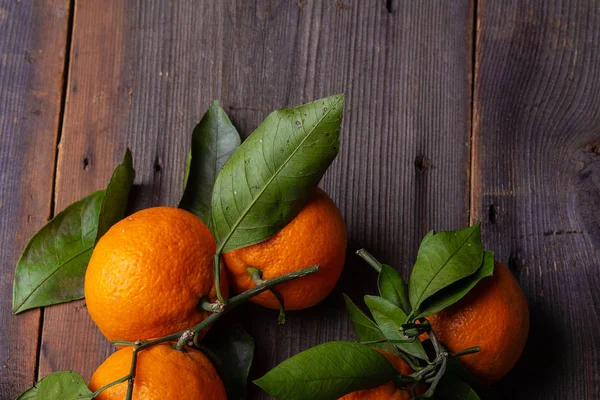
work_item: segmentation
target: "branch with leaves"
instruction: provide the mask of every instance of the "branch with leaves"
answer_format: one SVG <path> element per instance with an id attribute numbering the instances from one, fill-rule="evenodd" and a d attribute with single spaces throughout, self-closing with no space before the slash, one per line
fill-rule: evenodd
<path id="1" fill-rule="evenodd" d="M 254 382 L 269 394 L 279 400 L 296 400 L 307 398 L 318 400 L 336 399 L 354 391 L 372 388 L 393 380 L 398 388 L 409 391 L 414 399 L 430 398 L 475 400 L 485 395 L 485 399 L 494 397 L 493 392 L 470 375 L 457 358 L 480 351 L 476 346 L 454 353 L 449 352 L 439 341 L 426 317 L 454 304 L 464 297 L 480 280 L 492 275 L 494 268 L 493 253 L 484 250 L 481 242 L 480 225 L 476 225 L 462 230 L 435 233 L 430 231 L 422 241 L 409 282 L 405 282 L 398 270 L 380 262 L 363 248 L 356 253 L 378 273 L 379 296 L 367 295 L 364 300 L 370 312 L 369 317 L 349 297 L 344 295 L 347 309 L 359 342 L 333 342 L 322 344 L 298 354 L 285 361 Z M 386 352 L 405 361 L 414 372 L 405 376 L 392 367 L 388 359 L 374 349 Z M 300 383 L 303 389 L 298 391 Z"/>
<path id="2" fill-rule="evenodd" d="M 279 322 L 285 321 L 283 297 L 275 286 L 318 272 L 317 265 L 264 281 L 261 269 L 251 267 L 246 270 L 256 286 L 227 300 L 221 291 L 221 257 L 223 253 L 265 241 L 286 226 L 302 209 L 338 152 L 344 96 L 336 95 L 294 108 L 275 111 L 243 142 L 223 109 L 215 101 L 193 131 L 191 149 L 186 162 L 184 193 L 178 207 L 193 213 L 209 227 L 216 240 L 213 268 L 217 300 L 213 303 L 199 299 L 201 309 L 212 313 L 196 326 L 155 339 L 132 342 L 114 341 L 115 346 L 133 346 L 129 373 L 92 393 L 78 374 L 72 371 L 60 371 L 50 375 L 22 394 L 18 399 L 91 399 L 110 387 L 127 382 L 127 400 L 133 397 L 139 352 L 168 341 L 178 350 L 193 346 L 204 351 L 219 371 L 230 399 L 243 399 L 254 349 L 252 338 L 241 328 L 224 333 L 215 340 L 200 339 L 201 333 L 232 310 L 263 291 L 272 291 L 280 305 Z M 492 275 L 494 268 L 494 254 L 483 249 L 480 228 L 479 224 L 461 230 L 426 234 L 422 242 L 408 283 L 394 267 L 381 263 L 363 248 L 357 252 L 377 273 L 378 294 L 363 297 L 369 313 L 364 313 L 349 297 L 343 296 L 359 342 L 324 343 L 287 359 L 254 383 L 279 400 L 330 400 L 392 381 L 399 389 L 409 391 L 414 399 L 430 398 L 472 400 L 493 397 L 493 393 L 474 379 L 460 363 L 459 357 L 479 351 L 476 346 L 451 353 L 440 342 L 428 317 L 460 301 L 482 280 Z M 122 163 L 115 170 L 106 189 L 94 193 L 68 207 L 34 235 L 17 264 L 13 296 L 13 313 L 82 298 L 84 274 L 95 244 L 110 227 L 124 216 L 127 200 L 135 175 L 131 153 L 127 150 Z M 400 373 L 380 351 L 396 356 L 410 365 L 411 373 Z M 231 359 L 245 360 L 239 366 L 227 362 Z M 56 290 L 60 282 L 70 282 Z"/>
<path id="3" fill-rule="evenodd" d="M 178 207 L 193 213 L 210 228 L 216 240 L 217 250 L 214 256 L 214 274 L 217 302 L 200 304 L 202 309 L 213 312 L 197 326 L 156 339 L 131 342 L 116 341 L 119 346 L 134 346 L 130 373 L 93 393 L 83 393 L 80 398 L 93 398 L 97 393 L 129 380 L 127 399 L 131 398 L 134 386 L 138 353 L 160 343 L 175 341 L 179 350 L 191 342 L 205 349 L 207 354 L 213 350 L 198 342 L 198 334 L 231 310 L 264 290 L 271 290 L 279 299 L 281 306 L 279 321 L 284 322 L 283 299 L 275 289 L 276 285 L 317 272 L 316 265 L 264 281 L 260 270 L 248 271 L 256 287 L 227 300 L 220 291 L 221 256 L 224 252 L 261 242 L 279 231 L 296 216 L 308 200 L 339 150 L 339 138 L 345 95 L 335 95 L 293 108 L 274 111 L 243 143 L 224 110 L 215 101 L 193 131 L 191 148 L 187 158 L 183 196 Z M 34 308 L 83 298 L 83 282 L 87 265 L 96 243 L 109 228 L 123 217 L 135 174 L 131 154 L 128 149 L 123 162 L 115 171 L 106 189 L 95 193 L 70 206 L 52 220 L 35 235 L 25 249 L 16 269 L 12 312 L 17 313 Z M 20 397 L 30 398 L 38 393 L 45 398 L 63 397 L 70 389 L 50 395 L 42 389 L 56 379 L 75 376 L 75 372 L 57 372 L 44 379 Z M 230 392 L 230 371 L 220 371 L 230 398 L 244 398 L 245 385 Z M 57 283 L 69 281 L 69 286 L 56 291 Z M 79 379 L 73 379 L 72 383 L 79 392 Z M 244 368 L 243 379 L 247 379 L 249 363 Z M 244 348 L 250 348 L 247 338 Z"/>

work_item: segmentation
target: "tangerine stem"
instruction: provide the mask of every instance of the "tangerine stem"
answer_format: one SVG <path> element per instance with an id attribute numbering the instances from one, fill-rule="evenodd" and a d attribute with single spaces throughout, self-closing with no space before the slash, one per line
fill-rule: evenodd
<path id="1" fill-rule="evenodd" d="M 127 375 L 123 377 L 100 388 L 93 393 L 93 397 L 95 397 L 103 391 L 111 387 L 124 382 L 128 380 L 130 377 L 131 376 Z"/>
<path id="2" fill-rule="evenodd" d="M 132 361 L 129 376 L 128 382 L 128 386 L 126 398 L 127 400 L 131 400 L 132 398 L 134 383 L 136 372 L 137 359 L 137 355 L 141 346 L 135 348 L 132 353 Z"/>
<path id="3" fill-rule="evenodd" d="M 397 387 L 405 387 L 409 384 L 415 383 L 419 382 L 419 380 L 409 375 L 405 375 L 399 374 L 394 377 L 394 381 Z"/>
<path id="4" fill-rule="evenodd" d="M 200 303 L 200 307 L 202 310 L 215 313 L 216 312 L 222 312 L 224 307 L 224 306 L 221 302 L 217 300 L 217 301 L 213 303 L 207 300 L 208 299 L 203 299 Z"/>
<path id="5" fill-rule="evenodd" d="M 464 349 L 452 354 L 452 356 L 457 357 L 464 356 L 464 355 L 476 353 L 481 351 L 481 350 L 480 346 L 475 346 L 470 348 Z"/>
<path id="6" fill-rule="evenodd" d="M 400 358 L 404 360 L 414 371 L 419 371 L 423 369 L 415 359 L 414 357 L 401 351 L 398 351 L 397 354 Z"/>
<path id="7" fill-rule="evenodd" d="M 433 330 L 429 330 L 428 333 L 428 335 L 431 341 L 435 351 L 437 357 L 438 356 L 439 356 L 441 352 L 441 346 Z"/>
<path id="8" fill-rule="evenodd" d="M 383 343 L 389 343 L 393 344 L 402 343 L 411 343 L 415 342 L 416 338 L 413 338 L 405 340 L 397 339 L 385 339 L 370 341 L 359 341 L 359 343 L 365 345 L 369 345 Z"/>
<path id="9" fill-rule="evenodd" d="M 284 324 L 286 320 L 286 316 L 284 306 L 284 300 L 282 295 L 275 289 L 271 287 L 270 291 L 276 298 L 278 300 L 279 306 L 278 324 Z M 250 267 L 246 269 L 248 273 L 251 277 L 255 285 L 259 285 L 265 282 L 263 279 L 262 272 L 259 268 L 254 267 Z"/>
<path id="10" fill-rule="evenodd" d="M 115 346 L 131 346 L 136 345 L 136 342 L 127 341 L 119 340 L 114 340 L 110 342 Z"/>
<path id="11" fill-rule="evenodd" d="M 192 330 L 187 330 L 182 334 L 177 343 L 175 347 L 177 350 L 181 351 L 186 344 L 191 340 L 192 340 L 195 334 L 196 333 Z"/>
<path id="12" fill-rule="evenodd" d="M 372 255 L 365 249 L 363 248 L 364 249 L 360 249 L 355 253 L 359 256 L 365 261 L 379 273 L 381 272 L 382 268 L 382 264 Z"/>
<path id="13" fill-rule="evenodd" d="M 196 335 L 205 329 L 232 309 L 244 303 L 254 296 L 265 291 L 269 290 L 282 283 L 313 274 L 318 272 L 318 264 L 310 267 L 279 276 L 265 281 L 259 285 L 240 294 L 231 298 L 228 302 L 223 304 L 223 310 L 220 312 L 212 313 L 205 319 L 194 327 L 156 339 L 138 342 L 132 354 L 132 362 L 129 375 L 111 383 L 100 389 L 98 393 L 112 386 L 127 380 L 129 380 L 126 400 L 132 400 L 132 395 L 136 369 L 137 357 L 138 352 L 158 344 L 171 341 L 180 340 L 183 335 L 187 334 L 191 331 Z"/>

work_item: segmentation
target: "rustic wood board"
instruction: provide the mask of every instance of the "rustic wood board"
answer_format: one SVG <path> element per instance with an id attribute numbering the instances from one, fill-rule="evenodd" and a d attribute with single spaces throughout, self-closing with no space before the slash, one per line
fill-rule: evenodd
<path id="1" fill-rule="evenodd" d="M 334 294 L 319 308 L 290 314 L 286 326 L 277 326 L 273 312 L 250 306 L 243 321 L 258 343 L 254 377 L 298 351 L 324 341 L 353 338 L 341 301 L 342 290 L 357 298 L 374 288 L 375 275 L 353 256 L 353 251 L 364 245 L 382 259 L 404 270 L 412 263 L 419 239 L 428 228 L 446 229 L 464 226 L 468 220 L 468 181 L 471 89 L 473 5 L 467 1 L 440 4 L 436 2 L 351 2 L 207 2 L 200 8 L 196 2 L 153 1 L 138 5 L 115 2 L 76 2 L 64 126 L 59 155 L 56 195 L 58 209 L 104 185 L 127 145 L 132 149 L 138 174 L 135 209 L 155 205 L 175 205 L 182 191 L 183 167 L 191 130 L 212 99 L 220 99 L 244 137 L 274 108 L 294 105 L 337 92 L 347 93 L 347 117 L 344 123 L 341 153 L 322 184 L 338 203 L 347 221 L 350 237 L 347 268 Z M 40 376 L 61 368 L 73 368 L 87 377 L 112 350 L 86 314 L 83 301 L 46 309 L 44 320 L 40 362 Z M 265 398 L 254 389 L 251 398 Z"/>
<path id="2" fill-rule="evenodd" d="M 212 99 L 220 99 L 244 137 L 273 109 L 293 105 L 338 92 L 348 94 L 341 153 L 321 184 L 338 203 L 347 221 L 350 238 L 347 267 L 334 294 L 318 308 L 290 314 L 286 326 L 277 326 L 275 313 L 252 306 L 237 315 L 258 342 L 254 378 L 290 355 L 324 341 L 353 338 L 339 294 L 345 291 L 358 301 L 366 291 L 374 291 L 374 274 L 353 256 L 354 250 L 364 246 L 405 273 L 412 264 L 420 238 L 427 230 L 463 227 L 469 221 L 482 221 L 486 245 L 515 272 L 529 299 L 532 312 L 531 340 L 515 371 L 496 386 L 509 398 L 600 398 L 598 297 L 600 232 L 599 200 L 600 114 L 599 76 L 600 2 L 476 2 L 342 1 L 254 2 L 182 2 L 152 1 L 136 5 L 114 0 L 109 3 L 78 2 L 72 11 L 68 1 L 17 2 L 0 5 L 0 221 L 2 315 L 0 333 L 6 340 L 0 351 L 3 375 L 0 396 L 10 398 L 34 382 L 41 316 L 39 377 L 58 369 L 75 369 L 87 377 L 112 350 L 90 320 L 82 301 L 9 317 L 13 270 L 18 256 L 29 236 L 57 211 L 105 184 L 127 146 L 133 149 L 137 175 L 133 210 L 155 205 L 175 205 L 181 194 L 184 162 L 191 130 Z M 66 50 L 71 51 L 54 197 L 53 182 L 57 135 L 61 125 L 62 82 Z M 71 14 L 72 47 L 67 34 Z M 250 398 L 265 398 L 255 388 Z M 476 67 L 474 88 L 471 72 Z"/>
<path id="3" fill-rule="evenodd" d="M 487 247 L 495 251 L 497 259 L 509 265 L 525 291 L 531 310 L 531 333 L 524 355 L 514 371 L 497 386 L 509 398 L 565 398 L 600 399 L 600 325 L 599 316 L 600 258 L 600 84 L 600 1 L 581 1 L 479 2 L 474 113 L 472 217 L 483 222 L 483 237 Z"/>
<path id="4" fill-rule="evenodd" d="M 42 2 L 0 2 L 0 227 L 0 326 L 1 343 L 0 350 L 0 399 L 12 399 L 35 382 L 40 310 L 32 310 L 17 316 L 11 316 L 14 269 L 19 256 L 30 236 L 52 216 L 52 191 L 56 150 L 56 143 L 60 120 L 69 12 L 69 1 L 58 0 Z"/>

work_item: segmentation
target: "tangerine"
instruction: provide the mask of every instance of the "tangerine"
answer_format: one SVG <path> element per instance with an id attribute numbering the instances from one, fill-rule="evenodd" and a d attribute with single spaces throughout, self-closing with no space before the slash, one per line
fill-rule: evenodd
<path id="1" fill-rule="evenodd" d="M 493 275 L 480 281 L 466 296 L 456 303 L 434 315 L 427 317 L 438 339 L 453 353 L 470 347 L 479 346 L 482 351 L 460 357 L 461 362 L 475 377 L 488 384 L 494 383 L 504 376 L 517 362 L 525 346 L 529 329 L 529 313 L 527 301 L 518 283 L 506 266 L 496 261 Z"/>
<path id="2" fill-rule="evenodd" d="M 170 207 L 156 207 L 140 211 L 122 220 L 110 228 L 95 247 L 86 272 L 84 290 L 88 310 L 93 320 L 108 339 L 131 341 L 156 338 L 190 328 L 204 320 L 210 313 L 198 309 L 199 301 L 204 297 L 212 301 L 217 299 L 213 276 L 213 259 L 216 249 L 215 241 L 211 233 L 201 220 L 187 211 Z M 227 293 L 226 279 L 222 279 L 222 292 Z"/>
<path id="3" fill-rule="evenodd" d="M 317 189 L 310 199 L 297 216 L 275 235 L 260 243 L 225 253 L 223 257 L 229 277 L 233 289 L 239 293 L 254 287 L 255 283 L 247 271 L 250 266 L 262 270 L 262 279 L 269 279 L 318 264 L 319 268 L 317 273 L 278 285 L 276 289 L 284 299 L 284 309 L 289 310 L 296 310 L 310 307 L 320 302 L 332 291 L 341 273 L 345 259 L 347 240 L 346 228 L 340 212 L 334 203 L 324 191 Z M 272 292 L 264 292 L 253 297 L 251 301 L 269 308 L 278 309 L 280 304 Z"/>
<path id="4" fill-rule="evenodd" d="M 210 400 L 226 400 L 226 394 L 223 384 L 214 367 L 205 355 L 200 351 L 189 349 L 182 351 L 176 350 L 169 344 L 160 344 L 139 352 L 137 357 L 136 372 L 133 391 L 133 400 L 154 400 L 187 399 Z M 88 386 L 94 391 L 129 374 L 132 358 L 133 347 L 126 347 L 114 353 L 101 364 L 92 376 Z M 95 400 L 123 400 L 126 396 L 128 385 L 126 381 L 102 391 Z"/>
<path id="5" fill-rule="evenodd" d="M 362 390 L 350 393 L 338 399 L 339 400 L 380 400 L 384 399 L 395 400 L 408 400 L 413 398 L 412 391 L 404 389 L 398 388 L 392 380 L 382 385 L 371 389 Z M 405 361 L 389 352 L 377 349 L 375 349 L 385 356 L 400 374 L 405 375 L 409 375 L 414 372 L 411 368 Z M 418 392 L 422 392 L 419 389 Z"/>

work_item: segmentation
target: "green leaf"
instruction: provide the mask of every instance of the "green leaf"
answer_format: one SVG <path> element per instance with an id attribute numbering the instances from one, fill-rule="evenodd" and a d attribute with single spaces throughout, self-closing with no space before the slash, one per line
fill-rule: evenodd
<path id="1" fill-rule="evenodd" d="M 347 311 L 354 328 L 354 331 L 359 341 L 366 342 L 385 340 L 386 337 L 379 328 L 368 316 L 364 314 L 362 310 L 356 306 L 352 300 L 345 294 L 343 294 Z M 368 346 L 373 347 L 393 353 L 397 353 L 395 346 L 389 343 L 375 343 Z"/>
<path id="2" fill-rule="evenodd" d="M 403 324 L 407 322 L 407 316 L 402 309 L 390 301 L 384 298 L 376 296 L 365 296 L 365 301 L 377 325 L 386 338 L 390 340 L 406 340 L 399 330 Z M 407 353 L 424 360 L 428 360 L 427 355 L 421 343 L 418 339 L 410 343 L 395 343 L 395 346 Z"/>
<path id="3" fill-rule="evenodd" d="M 483 263 L 479 269 L 473 274 L 460 280 L 441 290 L 423 302 L 416 317 L 428 316 L 434 314 L 451 305 L 457 302 L 461 299 L 481 280 L 487 277 L 492 276 L 494 268 L 494 253 L 490 251 L 485 251 Z"/>
<path id="4" fill-rule="evenodd" d="M 239 146 L 241 142 L 240 136 L 218 101 L 214 101 L 193 131 L 191 147 L 188 157 L 186 167 L 184 192 L 179 207 L 197 215 L 205 224 L 209 225 L 212 191 L 218 172 L 233 153 Z"/>
<path id="5" fill-rule="evenodd" d="M 380 294 L 383 298 L 385 298 L 401 308 L 406 314 L 410 313 L 411 309 L 410 303 L 408 297 L 408 288 L 399 271 L 387 265 L 382 264 L 382 269 L 378 276 L 378 286 Z"/>
<path id="6" fill-rule="evenodd" d="M 492 388 L 480 382 L 466 369 L 460 361 L 460 358 L 450 357 L 449 356 L 447 364 L 447 370 L 444 377 L 447 381 L 445 385 L 451 381 L 459 380 L 471 388 L 483 399 L 488 400 L 501 400 L 502 396 Z M 443 398 L 453 399 L 453 397 L 445 397 Z M 439 386 L 436 395 L 437 395 L 440 388 Z M 444 391 L 447 389 L 443 388 L 441 389 Z M 460 388 L 456 389 L 460 392 Z"/>
<path id="7" fill-rule="evenodd" d="M 430 232 L 422 242 L 418 252 L 417 259 L 409 280 L 409 298 L 413 310 L 418 310 L 422 302 L 440 290 L 463 278 L 473 274 L 481 265 L 483 258 L 483 248 L 481 241 L 480 225 L 478 224 L 462 230 L 441 232 L 434 234 Z"/>
<path id="8" fill-rule="evenodd" d="M 29 309 L 66 302 L 83 298 L 83 287 L 85 271 L 99 232 L 99 223 L 105 230 L 122 218 L 134 173 L 131 164 L 131 156 L 128 150 L 123 163 L 117 167 L 106 190 L 98 191 L 70 205 L 51 220 L 30 239 L 16 265 L 13 289 L 13 304 L 12 311 L 16 314 Z"/>
<path id="9" fill-rule="evenodd" d="M 103 189 L 94 193 L 81 200 L 74 203 L 58 214 L 30 239 L 19 260 L 16 267 L 13 289 L 13 306 L 12 310 L 14 314 L 33 308 L 66 302 L 83 298 L 83 281 L 87 264 L 91 256 L 96 238 L 98 223 L 98 218 L 104 193 Z"/>
<path id="10" fill-rule="evenodd" d="M 16 400 L 59 400 L 92 399 L 93 395 L 86 385 L 84 381 L 80 375 L 73 371 L 57 371 L 47 376 L 38 382 L 31 388 L 22 393 Z"/>
<path id="11" fill-rule="evenodd" d="M 277 232 L 295 217 L 310 197 L 328 167 L 338 153 L 341 119 L 344 106 L 344 95 L 336 95 L 291 109 L 283 109 L 271 113 L 249 138 L 237 149 L 218 174 L 213 190 L 211 206 L 211 223 L 217 244 L 217 252 L 222 253 L 263 241 Z"/>
<path id="12" fill-rule="evenodd" d="M 122 219 L 125 214 L 130 191 L 132 187 L 135 176 L 131 151 L 127 148 L 122 162 L 114 171 L 105 192 L 101 205 L 100 213 L 98 219 L 98 227 L 96 237 L 96 242 L 105 234 L 112 225 Z"/>
<path id="13" fill-rule="evenodd" d="M 435 392 L 435 398 L 443 400 L 481 400 L 481 399 L 475 390 L 467 383 L 452 374 L 447 373 L 442 378 Z"/>
<path id="14" fill-rule="evenodd" d="M 393 379 L 397 372 L 385 357 L 376 351 L 366 346 L 350 342 L 331 342 L 322 344 L 300 353 L 285 361 L 254 382 L 270 395 L 280 400 L 327 400 L 336 399 L 350 392 L 376 387 Z"/>
<path id="15" fill-rule="evenodd" d="M 223 382 L 227 392 L 227 399 L 232 400 L 241 400 L 245 399 L 246 388 L 248 376 L 254 355 L 254 340 L 241 326 L 235 326 L 222 328 L 220 324 L 216 324 L 208 333 L 201 343 L 204 346 L 209 350 L 208 355 L 218 372 Z"/>

